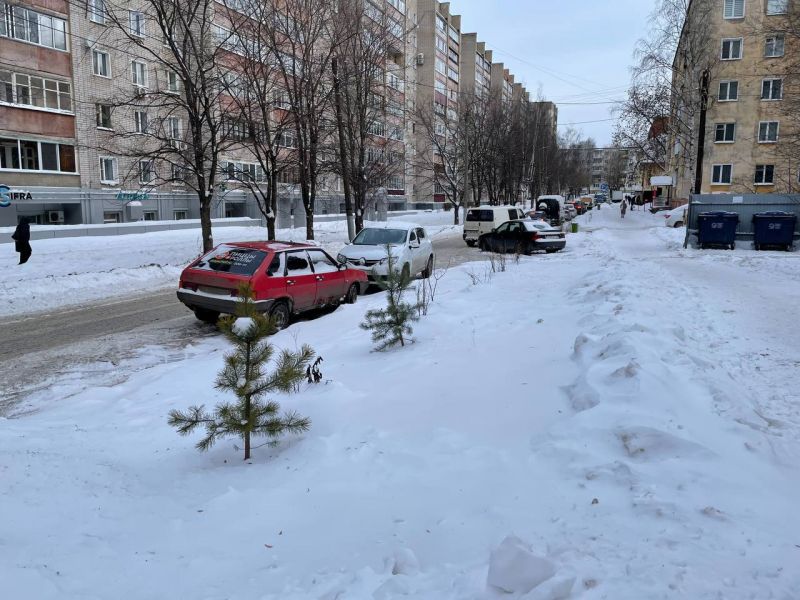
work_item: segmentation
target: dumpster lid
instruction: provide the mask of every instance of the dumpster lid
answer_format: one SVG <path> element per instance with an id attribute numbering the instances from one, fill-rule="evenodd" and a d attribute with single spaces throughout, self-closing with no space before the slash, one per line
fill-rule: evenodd
<path id="1" fill-rule="evenodd" d="M 782 218 L 791 217 L 796 217 L 795 213 L 791 213 L 783 211 L 767 211 L 754 214 L 754 218 L 757 217 L 784 217 Z"/>
<path id="2" fill-rule="evenodd" d="M 710 211 L 704 212 L 699 214 L 699 216 L 706 217 L 728 217 L 739 216 L 737 212 L 725 211 Z"/>

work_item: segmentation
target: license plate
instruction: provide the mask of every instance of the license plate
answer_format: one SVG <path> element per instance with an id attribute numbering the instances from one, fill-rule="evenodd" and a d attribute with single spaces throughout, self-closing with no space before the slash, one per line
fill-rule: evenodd
<path id="1" fill-rule="evenodd" d="M 230 296 L 230 290 L 225 289 L 216 287 L 208 286 L 203 286 L 198 286 L 198 291 L 208 294 L 226 296 Z"/>

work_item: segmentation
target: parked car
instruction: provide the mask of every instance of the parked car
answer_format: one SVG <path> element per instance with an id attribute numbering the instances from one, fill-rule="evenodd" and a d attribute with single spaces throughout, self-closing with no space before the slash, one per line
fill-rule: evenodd
<path id="1" fill-rule="evenodd" d="M 492 232 L 482 235 L 479 239 L 478 245 L 482 251 L 501 252 L 516 252 L 527 254 L 537 251 L 544 251 L 548 253 L 556 252 L 563 249 L 566 244 L 566 238 L 564 232 L 544 221 L 514 220 L 502 224 Z"/>
<path id="2" fill-rule="evenodd" d="M 602 204 L 607 202 L 607 198 L 608 197 L 603 194 L 595 194 L 594 197 L 594 202 L 597 206 L 597 204 Z"/>
<path id="3" fill-rule="evenodd" d="M 568 205 L 572 205 L 576 211 L 576 215 L 581 215 L 588 211 L 585 203 L 580 199 L 575 199 L 567 202 Z"/>
<path id="4" fill-rule="evenodd" d="M 429 277 L 433 270 L 435 256 L 431 240 L 424 228 L 416 224 L 392 221 L 382 224 L 373 224 L 361 230 L 352 241 L 341 250 L 337 257 L 339 261 L 351 268 L 360 270 L 373 282 L 389 274 L 389 250 L 395 270 L 399 270 L 409 277 L 420 275 L 424 278 Z"/>
<path id="5" fill-rule="evenodd" d="M 367 277 L 362 271 L 337 263 L 327 252 L 313 245 L 281 242 L 233 242 L 219 245 L 190 264 L 181 274 L 177 298 L 194 312 L 197 318 L 204 322 L 215 323 L 221 314 L 235 314 L 238 298 L 238 286 L 247 281 L 253 288 L 256 308 L 274 319 L 277 328 L 282 329 L 288 325 L 292 315 L 327 306 L 335 306 L 342 302 L 355 303 L 359 294 L 365 292 L 368 286 Z"/>
<path id="6" fill-rule="evenodd" d="M 565 203 L 562 210 L 564 215 L 562 220 L 570 221 L 575 218 L 578 214 L 576 207 L 571 203 Z"/>
<path id="7" fill-rule="evenodd" d="M 560 226 L 562 222 L 570 220 L 578 213 L 571 208 L 567 207 L 566 202 L 564 197 L 559 195 L 543 195 L 536 199 L 536 207 L 540 210 L 545 210 L 552 225 L 556 226 Z"/>
<path id="8" fill-rule="evenodd" d="M 536 221 L 543 221 L 549 224 L 549 220 L 546 212 L 541 210 L 531 210 L 526 213 L 526 216 L 530 219 Z"/>
<path id="9" fill-rule="evenodd" d="M 675 228 L 684 226 L 686 222 L 686 218 L 688 213 L 688 205 L 683 205 L 666 212 L 661 213 L 666 219 L 665 223 L 667 227 L 671 227 Z"/>
<path id="10" fill-rule="evenodd" d="M 582 196 L 580 199 L 584 204 L 587 210 L 593 210 L 594 206 L 594 198 L 591 196 Z"/>
<path id="11" fill-rule="evenodd" d="M 468 209 L 465 219 L 462 237 L 468 246 L 473 247 L 477 244 L 480 235 L 490 232 L 501 224 L 511 219 L 515 220 L 525 218 L 525 215 L 521 209 L 513 206 L 480 206 L 480 207 Z"/>

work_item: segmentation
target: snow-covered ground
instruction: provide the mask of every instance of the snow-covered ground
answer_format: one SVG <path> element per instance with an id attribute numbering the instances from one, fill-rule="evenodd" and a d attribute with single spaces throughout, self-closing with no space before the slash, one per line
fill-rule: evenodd
<path id="1" fill-rule="evenodd" d="M 377 294 L 316 320 L 300 322 L 273 338 L 278 346 L 312 345 L 323 358 L 324 383 L 278 400 L 312 419 L 311 431 L 274 449 L 260 448 L 246 464 L 232 439 L 203 455 L 166 425 L 168 410 L 221 400 L 211 386 L 227 344 L 219 337 L 206 338 L 182 351 L 145 347 L 141 356 L 161 356 L 162 364 L 141 369 L 141 358 L 121 362 L 115 386 L 89 388 L 64 400 L 58 384 L 29 398 L 39 412 L 0 422 L 0 577 L 4 597 L 47 599 L 165 598 L 222 599 L 552 599 L 800 599 L 800 520 L 796 516 L 800 484 L 800 433 L 796 301 L 800 293 L 800 263 L 796 254 L 682 250 L 682 231 L 666 230 L 660 218 L 634 211 L 622 222 L 617 211 L 605 210 L 581 217 L 584 233 L 569 236 L 568 252 L 527 257 L 492 276 L 487 262 L 452 268 L 442 280 L 432 310 L 415 328 L 416 344 L 386 353 L 372 353 L 368 334 L 357 327 L 366 309 L 383 303 Z"/>
<path id="2" fill-rule="evenodd" d="M 119 236 L 105 236 L 36 240 L 32 242 L 34 254 L 29 263 L 19 266 L 13 244 L 0 244 L 0 287 L 3 291 L 3 316 L 62 308 L 105 299 L 150 293 L 159 289 L 174 287 L 181 270 L 203 250 L 199 228 Z M 342 221 L 319 222 L 315 228 L 316 242 L 335 254 L 346 240 L 346 223 Z M 257 227 L 226 227 L 213 230 L 215 243 L 266 239 L 266 229 Z M 453 214 L 440 211 L 401 217 L 430 227 L 432 234 L 442 233 L 452 227 Z M 305 229 L 288 229 L 277 232 L 280 240 L 305 241 Z"/>

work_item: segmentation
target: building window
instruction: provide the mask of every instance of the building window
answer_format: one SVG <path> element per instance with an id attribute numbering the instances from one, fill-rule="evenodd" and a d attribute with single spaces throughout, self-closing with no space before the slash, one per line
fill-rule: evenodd
<path id="1" fill-rule="evenodd" d="M 774 183 L 774 165 L 756 165 L 754 181 L 755 185 L 770 185 Z"/>
<path id="2" fill-rule="evenodd" d="M 176 210 L 174 211 L 173 212 L 173 216 L 174 220 L 186 220 L 187 218 L 187 214 L 188 214 L 186 210 Z"/>
<path id="3" fill-rule="evenodd" d="M 140 160 L 138 164 L 138 173 L 139 183 L 143 184 L 147 184 L 153 181 L 155 177 L 154 164 L 152 160 Z"/>
<path id="4" fill-rule="evenodd" d="M 110 105 L 97 103 L 96 106 L 96 124 L 98 128 L 108 129 L 112 129 L 111 115 L 112 111 L 112 106 Z"/>
<path id="5" fill-rule="evenodd" d="M 108 184 L 116 184 L 118 181 L 118 174 L 117 159 L 110 157 L 100 157 L 99 160 L 100 165 L 101 183 Z"/>
<path id="6" fill-rule="evenodd" d="M 186 173 L 185 169 L 182 165 L 172 164 L 171 167 L 171 176 L 170 180 L 173 185 L 182 185 L 185 183 Z"/>
<path id="7" fill-rule="evenodd" d="M 772 143 L 777 142 L 779 131 L 779 121 L 763 121 L 759 123 L 758 142 L 761 143 Z"/>
<path id="8" fill-rule="evenodd" d="M 780 57 L 784 56 L 785 48 L 785 38 L 784 34 L 777 34 L 766 37 L 764 56 L 767 57 Z"/>
<path id="9" fill-rule="evenodd" d="M 178 75 L 175 71 L 167 71 L 167 92 L 172 93 L 179 93 L 180 89 L 180 85 Z"/>
<path id="10" fill-rule="evenodd" d="M 762 80 L 762 85 L 761 100 L 781 100 L 782 98 L 783 87 L 782 86 L 783 80 L 779 78 L 772 78 Z"/>
<path id="11" fill-rule="evenodd" d="M 110 61 L 110 57 L 108 53 L 100 50 L 93 50 L 92 53 L 93 73 L 99 76 L 109 78 L 111 77 Z"/>
<path id="12" fill-rule="evenodd" d="M 180 118 L 172 116 L 167 118 L 165 122 L 166 132 L 169 142 L 169 146 L 176 149 L 181 149 L 182 145 L 182 124 Z"/>
<path id="13" fill-rule="evenodd" d="M 435 60 L 435 71 L 441 74 L 445 74 L 447 69 L 444 60 L 441 59 L 437 57 Z"/>
<path id="14" fill-rule="evenodd" d="M 131 79 L 133 84 L 139 87 L 147 87 L 147 66 L 144 62 L 133 60 L 131 63 Z"/>
<path id="15" fill-rule="evenodd" d="M 59 173 L 76 173 L 75 151 L 74 146 L 63 144 L 5 138 L 0 138 L 0 169 L 13 170 L 40 171 Z"/>
<path id="16" fill-rule="evenodd" d="M 66 32 L 66 22 L 61 19 L 33 11 L 17 5 L 13 6 L 0 1 L 0 36 L 12 38 L 21 41 L 63 51 L 67 51 Z"/>
<path id="17" fill-rule="evenodd" d="M 64 82 L 2 70 L 0 70 L 0 102 L 30 107 L 66 112 L 72 112 L 72 105 L 71 84 Z"/>
<path id="18" fill-rule="evenodd" d="M 107 13 L 105 4 L 105 0 L 88 0 L 87 7 L 90 20 L 96 23 L 105 24 L 107 20 Z"/>
<path id="19" fill-rule="evenodd" d="M 745 11 L 745 0 L 724 0 L 724 4 L 723 15 L 725 19 L 739 19 L 744 17 Z"/>
<path id="20" fill-rule="evenodd" d="M 121 223 L 122 221 L 122 214 L 119 212 L 109 212 L 103 212 L 103 220 L 104 224 Z"/>
<path id="21" fill-rule="evenodd" d="M 157 221 L 158 219 L 158 212 L 153 210 L 154 211 L 144 211 L 143 214 L 143 220 L 146 221 Z"/>
<path id="22" fill-rule="evenodd" d="M 438 36 L 436 38 L 436 45 L 437 49 L 443 53 L 447 53 L 448 49 L 448 47 L 447 43 L 445 39 Z"/>
<path id="23" fill-rule="evenodd" d="M 737 38 L 735 39 L 724 39 L 722 42 L 722 49 L 721 56 L 722 60 L 737 60 L 742 58 L 742 38 Z"/>
<path id="24" fill-rule="evenodd" d="M 137 11 L 129 11 L 129 29 L 131 34 L 138 37 L 145 37 L 145 22 L 144 13 Z"/>
<path id="25" fill-rule="evenodd" d="M 712 170 L 712 184 L 723 184 L 727 185 L 731 184 L 732 176 L 732 164 L 720 164 L 718 165 L 713 165 Z"/>
<path id="26" fill-rule="evenodd" d="M 736 101 L 738 98 L 738 81 L 721 81 L 719 85 L 719 92 L 718 97 L 719 101 Z"/>
<path id="27" fill-rule="evenodd" d="M 144 111 L 134 111 L 134 117 L 135 133 L 140 134 L 144 134 L 148 132 L 148 114 Z"/>
<path id="28" fill-rule="evenodd" d="M 715 143 L 731 143 L 735 141 L 735 123 L 717 123 L 715 126 Z"/>
<path id="29" fill-rule="evenodd" d="M 788 0 L 767 0 L 766 15 L 774 15 L 787 14 L 788 10 Z"/>

